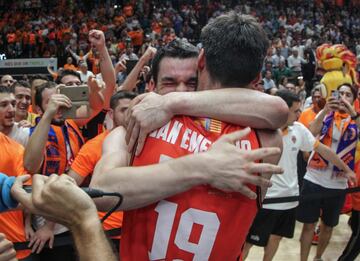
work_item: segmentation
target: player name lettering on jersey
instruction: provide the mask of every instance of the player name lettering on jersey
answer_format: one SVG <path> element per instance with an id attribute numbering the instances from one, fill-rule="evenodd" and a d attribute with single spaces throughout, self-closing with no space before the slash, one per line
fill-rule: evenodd
<path id="1" fill-rule="evenodd" d="M 180 147 L 192 153 L 195 153 L 207 151 L 212 143 L 212 142 L 197 132 L 188 128 L 187 128 L 182 132 L 182 128 L 184 127 L 182 123 L 178 121 L 174 121 L 174 124 L 170 127 L 170 122 L 165 125 L 159 129 L 152 132 L 149 136 L 157 139 L 162 140 L 168 143 L 174 144 L 178 141 L 180 135 Z"/>
<path id="2" fill-rule="evenodd" d="M 212 142 L 206 138 L 201 134 L 191 129 L 187 128 L 183 131 L 181 130 L 184 128 L 183 123 L 175 120 L 171 127 L 171 121 L 159 129 L 152 132 L 149 136 L 150 137 L 164 141 L 168 143 L 175 144 L 180 140 L 180 147 L 192 153 L 197 153 L 206 151 L 211 147 Z M 241 149 L 246 150 L 250 150 L 252 149 L 250 140 L 241 140 L 236 142 L 235 146 Z"/>

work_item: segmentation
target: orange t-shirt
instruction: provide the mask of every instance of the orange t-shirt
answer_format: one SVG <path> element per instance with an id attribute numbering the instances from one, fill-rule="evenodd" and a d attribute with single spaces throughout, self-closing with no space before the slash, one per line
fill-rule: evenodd
<path id="1" fill-rule="evenodd" d="M 76 65 L 75 67 L 73 64 L 68 65 L 70 64 L 65 64 L 64 66 L 64 70 L 70 70 L 77 71 Z"/>
<path id="2" fill-rule="evenodd" d="M 23 157 L 24 149 L 21 145 L 9 138 L 4 134 L 0 133 L 0 157 L 1 161 L 0 168 L 0 172 L 1 172 L 9 176 L 16 176 L 20 175 L 24 173 L 23 162 Z M 23 221 L 23 212 L 19 210 L 10 211 L 0 214 L 0 232 L 5 234 L 6 238 L 12 242 L 26 242 L 25 233 Z M 17 258 L 22 259 L 30 255 L 31 251 L 29 250 L 21 250 L 17 252 Z"/>
<path id="3" fill-rule="evenodd" d="M 126 47 L 125 43 L 122 41 L 118 43 L 117 48 L 119 53 L 126 49 Z"/>
<path id="4" fill-rule="evenodd" d="M 31 32 L 29 35 L 29 44 L 34 45 L 36 44 L 36 34 Z"/>
<path id="5" fill-rule="evenodd" d="M 131 39 L 134 46 L 141 46 L 143 43 L 143 32 L 141 31 L 130 31 L 128 34 Z"/>
<path id="6" fill-rule="evenodd" d="M 106 131 L 88 141 L 80 150 L 72 164 L 71 169 L 81 176 L 85 178 L 91 175 L 98 161 L 100 160 L 102 152 L 102 145 L 104 140 L 109 133 L 109 131 Z M 109 230 L 121 227 L 122 223 L 123 216 L 123 212 L 117 211 L 111 215 L 104 221 L 103 226 L 104 230 Z M 103 212 L 99 212 L 99 217 L 102 218 L 106 213 Z M 120 237 L 114 237 L 119 239 Z"/>
<path id="7" fill-rule="evenodd" d="M 258 210 L 257 200 L 252 200 L 239 193 L 229 193 L 219 190 L 208 185 L 198 185 L 189 190 L 167 198 L 148 206 L 124 212 L 123 232 L 121 242 L 121 261 L 132 260 L 236 260 L 242 253 L 242 247 L 249 229 Z M 206 151 L 222 134 L 230 133 L 243 128 L 214 120 L 206 119 L 195 120 L 189 117 L 179 116 L 174 118 L 166 125 L 150 134 L 147 138 L 142 152 L 139 156 L 134 158 L 133 166 L 144 166 L 194 153 Z M 240 140 L 236 145 L 245 150 L 253 150 L 260 147 L 256 133 L 253 129 L 248 136 Z M 255 186 L 248 185 L 249 189 L 256 190 Z"/>
<path id="8" fill-rule="evenodd" d="M 304 110 L 301 114 L 298 120 L 298 122 L 302 123 L 305 127 L 309 128 L 311 122 L 314 121 L 315 118 L 317 114 L 314 111 L 312 105 L 311 107 Z"/>

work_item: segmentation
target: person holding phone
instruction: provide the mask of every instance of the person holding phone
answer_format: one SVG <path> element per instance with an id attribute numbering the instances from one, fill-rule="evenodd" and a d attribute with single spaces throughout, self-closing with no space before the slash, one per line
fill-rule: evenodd
<path id="1" fill-rule="evenodd" d="M 334 150 L 341 159 L 347 164 L 350 169 L 354 170 L 356 144 L 358 140 L 359 134 L 360 119 L 359 115 L 352 106 L 358 90 L 352 85 L 345 83 L 340 85 L 328 100 L 324 108 L 310 125 L 309 129 L 315 136 L 319 135 L 320 142 Z M 321 224 L 320 229 L 319 242 L 314 260 L 321 260 L 321 257 L 325 250 L 331 237 L 332 229 L 338 224 L 340 212 L 344 204 L 345 199 L 345 195 L 326 199 L 319 200 L 305 201 L 300 200 L 297 215 L 297 221 L 304 223 L 301 238 L 301 260 L 307 260 L 309 253 L 315 225 L 319 218 L 321 209 Z M 346 179 L 338 168 L 320 156 L 318 152 L 313 152 L 310 157 L 306 174 L 305 173 L 301 194 L 321 193 L 325 194 L 331 191 L 343 190 L 348 187 L 348 183 Z"/>

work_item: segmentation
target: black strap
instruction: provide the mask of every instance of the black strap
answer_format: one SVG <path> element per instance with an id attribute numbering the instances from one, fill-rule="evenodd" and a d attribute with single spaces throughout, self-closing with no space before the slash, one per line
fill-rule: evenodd
<path id="1" fill-rule="evenodd" d="M 105 231 L 105 232 L 107 236 L 107 237 L 111 238 L 113 237 L 120 236 L 121 234 L 121 228 L 116 228 L 109 230 Z"/>
<path id="2" fill-rule="evenodd" d="M 303 201 L 307 201 L 317 199 L 327 198 L 339 196 L 344 195 L 350 193 L 360 192 L 360 187 L 355 187 L 353 188 L 348 188 L 343 190 L 339 190 L 329 191 L 325 193 L 315 193 L 304 195 L 296 196 L 284 197 L 272 198 L 268 198 L 264 199 L 263 204 L 283 203 L 290 202 Z"/>
<path id="3" fill-rule="evenodd" d="M 264 199 L 263 204 L 283 203 L 287 202 L 306 201 L 317 199 L 328 198 L 344 195 L 350 193 L 360 192 L 360 187 L 355 187 L 353 188 L 348 188 L 343 190 L 339 190 L 329 191 L 326 193 L 315 193 L 304 195 L 298 196 L 284 197 L 272 198 L 268 198 Z M 53 247 L 56 247 L 68 245 L 72 245 L 73 241 L 72 237 L 70 233 L 66 232 L 66 233 L 60 235 L 56 235 L 54 239 L 54 243 Z M 15 242 L 14 245 L 15 250 L 24 250 L 29 248 L 28 246 L 29 242 Z M 112 237 L 121 235 L 121 228 L 117 228 L 106 231 L 105 232 L 108 237 Z"/>
<path id="4" fill-rule="evenodd" d="M 70 245 L 73 245 L 73 240 L 72 236 L 70 232 L 66 232 L 58 235 L 56 235 L 55 234 L 53 247 L 58 247 Z M 15 242 L 14 244 L 14 248 L 16 251 L 21 250 L 26 250 L 31 248 L 28 247 L 29 243 L 30 242 Z M 109 238 L 121 235 L 121 228 L 116 228 L 109 230 L 105 231 L 106 234 Z M 48 247 L 48 244 L 46 244 L 45 247 Z"/>

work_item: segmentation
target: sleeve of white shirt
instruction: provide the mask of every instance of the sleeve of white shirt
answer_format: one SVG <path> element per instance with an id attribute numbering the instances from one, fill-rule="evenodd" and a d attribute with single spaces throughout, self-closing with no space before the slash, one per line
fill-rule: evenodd
<path id="1" fill-rule="evenodd" d="M 302 123 L 297 122 L 293 123 L 296 124 L 301 137 L 301 141 L 300 148 L 301 151 L 305 151 L 310 152 L 314 150 L 314 147 L 316 143 L 316 139 L 313 135 Z"/>
<path id="2" fill-rule="evenodd" d="M 276 88 L 275 82 L 272 80 L 271 81 L 271 88 Z"/>
<path id="3" fill-rule="evenodd" d="M 23 137 L 24 141 L 24 146 L 25 148 L 28 143 L 30 136 L 30 128 L 22 128 L 24 129 L 24 133 Z"/>

